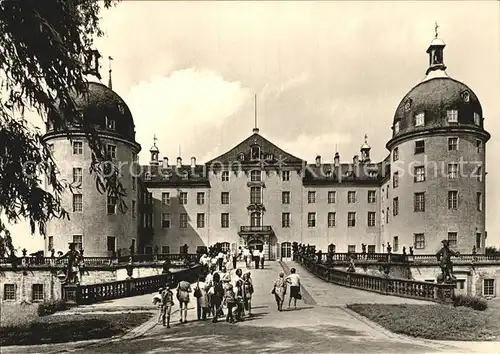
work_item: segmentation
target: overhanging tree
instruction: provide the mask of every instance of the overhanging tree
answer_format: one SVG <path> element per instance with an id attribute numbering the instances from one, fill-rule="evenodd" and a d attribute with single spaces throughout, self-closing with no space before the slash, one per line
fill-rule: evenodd
<path id="1" fill-rule="evenodd" d="M 104 34 L 100 28 L 100 10 L 114 5 L 114 0 L 0 0 L 0 163 L 0 213 L 4 215 L 8 222 L 29 221 L 32 233 L 38 232 L 45 236 L 45 223 L 52 218 L 69 218 L 69 214 L 62 205 L 62 195 L 65 190 L 73 191 L 77 187 L 59 178 L 57 167 L 48 146 L 43 140 L 43 132 L 29 123 L 24 117 L 25 110 L 35 111 L 46 123 L 48 119 L 54 129 L 63 131 L 71 140 L 71 124 L 80 124 L 93 153 L 90 171 L 95 176 L 96 188 L 117 198 L 122 211 L 127 208 L 122 197 L 127 194 L 120 181 L 118 170 L 104 171 L 103 166 L 109 168 L 111 160 L 104 148 L 95 129 L 83 116 L 74 102 L 75 95 L 85 94 L 87 74 L 100 75 L 89 70 L 95 58 L 94 39 Z M 0 238 L 6 241 L 10 239 L 6 224 L 0 221 Z M 48 190 L 43 189 L 43 177 L 47 180 Z M 9 248 L 8 242 L 2 242 L 4 250 Z"/>

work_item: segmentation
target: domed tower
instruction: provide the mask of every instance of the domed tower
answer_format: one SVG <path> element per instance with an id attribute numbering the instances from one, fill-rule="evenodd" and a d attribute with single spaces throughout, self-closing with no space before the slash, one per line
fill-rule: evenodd
<path id="1" fill-rule="evenodd" d="M 74 97 L 78 109 L 85 119 L 91 119 L 103 144 L 122 174 L 121 181 L 127 192 L 125 202 L 128 207 L 126 211 L 119 210 L 115 199 L 99 192 L 96 187 L 95 176 L 90 174 L 89 169 L 92 159 L 92 152 L 85 138 L 84 132 L 77 123 L 69 127 L 73 139 L 69 140 L 64 132 L 56 130 L 49 124 L 44 138 L 52 151 L 60 172 L 59 178 L 80 186 L 73 195 L 68 189 L 63 196 L 63 205 L 70 215 L 70 220 L 52 219 L 46 225 L 46 238 L 45 251 L 48 255 L 53 247 L 57 251 L 67 251 L 69 242 L 75 242 L 78 249 L 83 247 L 85 256 L 109 256 L 119 249 L 128 249 L 133 244 L 137 244 L 138 231 L 137 222 L 137 181 L 134 171 L 137 155 L 142 147 L 135 141 L 135 128 L 131 112 L 122 98 L 111 89 L 100 83 L 90 82 L 85 94 Z"/>
<path id="2" fill-rule="evenodd" d="M 429 66 L 426 72 L 426 77 L 406 94 L 397 108 L 394 116 L 392 137 L 386 146 L 391 153 L 391 207 L 389 228 L 391 240 L 386 240 L 406 247 L 413 246 L 415 253 L 427 254 L 435 252 L 440 248 L 442 239 L 449 239 L 452 248 L 463 253 L 471 253 L 474 246 L 478 252 L 485 252 L 485 145 L 491 135 L 484 130 L 482 108 L 477 96 L 467 85 L 448 76 L 444 62 L 444 53 L 445 43 L 438 37 L 436 28 L 436 36 L 432 41 L 427 51 L 429 58 Z"/>
<path id="3" fill-rule="evenodd" d="M 365 134 L 365 138 L 364 143 L 361 147 L 360 149 L 361 157 L 361 162 L 368 163 L 372 162 L 371 161 L 370 154 L 371 148 L 368 144 L 368 136 L 369 135 Z"/>

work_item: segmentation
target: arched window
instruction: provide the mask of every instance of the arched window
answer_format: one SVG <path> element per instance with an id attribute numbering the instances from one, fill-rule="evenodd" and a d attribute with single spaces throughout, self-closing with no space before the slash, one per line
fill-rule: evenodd
<path id="1" fill-rule="evenodd" d="M 260 158 L 260 146 L 256 145 L 255 145 L 251 147 L 251 160 L 259 160 Z"/>
<path id="2" fill-rule="evenodd" d="M 228 253 L 230 250 L 230 243 L 228 242 L 222 242 L 221 245 L 221 251 L 224 253 Z"/>
<path id="3" fill-rule="evenodd" d="M 251 218 L 250 223 L 251 221 L 251 226 L 261 226 L 261 213 L 259 212 L 252 212 L 251 214 Z"/>

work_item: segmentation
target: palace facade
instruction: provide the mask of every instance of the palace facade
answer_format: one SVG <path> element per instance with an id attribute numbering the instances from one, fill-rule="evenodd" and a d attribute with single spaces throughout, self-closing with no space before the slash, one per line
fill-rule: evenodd
<path id="1" fill-rule="evenodd" d="M 76 125 L 72 141 L 49 126 L 45 139 L 50 144 L 64 178 L 81 182 L 81 193 L 65 195 L 65 205 L 73 213 L 70 220 L 52 220 L 47 225 L 46 251 L 66 249 L 68 242 L 76 242 L 88 256 L 106 256 L 117 250 L 132 247 L 139 253 L 178 253 L 185 244 L 190 252 L 220 242 L 227 251 L 245 245 L 262 249 L 270 260 L 290 258 L 292 242 L 312 244 L 324 252 L 330 247 L 337 252 L 361 252 L 361 244 L 367 245 L 367 252 L 384 252 L 388 243 L 396 253 L 413 246 L 415 254 L 436 253 L 443 239 L 448 239 L 452 247 L 463 253 L 471 253 L 474 246 L 479 254 L 485 249 L 485 146 L 491 135 L 484 130 L 482 106 L 470 87 L 446 75 L 443 51 L 446 44 L 436 36 L 428 47 L 429 63 L 425 78 L 408 92 L 397 107 L 392 124 L 392 138 L 385 144 L 389 155 L 381 162 L 370 161 L 371 148 L 366 139 L 358 155 L 342 163 L 338 151 L 329 162 L 318 156 L 312 164 L 283 150 L 262 136 L 256 127 L 247 139 L 212 161 L 199 165 L 194 157 L 186 164 L 179 156 L 174 162 L 161 155 L 155 143 L 151 148 L 149 164 L 123 171 L 123 181 L 129 192 L 125 199 L 129 209 L 124 212 L 119 211 L 115 200 L 99 193 L 92 178 L 87 172 L 91 151 Z M 114 91 L 102 84 L 89 83 L 89 94 L 79 102 L 85 118 L 93 120 L 112 158 L 120 162 L 136 162 L 140 147 L 136 140 L 132 115 L 126 104 Z"/>

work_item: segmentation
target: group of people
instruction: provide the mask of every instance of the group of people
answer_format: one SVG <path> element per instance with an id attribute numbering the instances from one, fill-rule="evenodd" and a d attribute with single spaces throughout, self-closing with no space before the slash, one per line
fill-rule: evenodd
<path id="1" fill-rule="evenodd" d="M 300 276 L 296 272 L 295 268 L 290 268 L 290 274 L 286 278 L 284 272 L 280 272 L 279 277 L 275 281 L 272 288 L 271 292 L 275 297 L 277 305 L 278 311 L 283 311 L 283 305 L 287 291 L 287 287 L 289 286 L 290 290 L 288 306 L 289 310 L 291 307 L 292 299 L 294 302 L 294 310 L 297 306 L 297 300 L 301 300 L 302 296 L 300 290 L 301 283 L 300 282 Z"/>
<path id="2" fill-rule="evenodd" d="M 251 249 L 245 246 L 231 252 L 224 252 L 221 250 L 215 255 L 211 257 L 209 254 L 203 254 L 200 258 L 199 263 L 210 268 L 215 268 L 221 271 L 225 266 L 226 270 L 232 262 L 232 269 L 236 269 L 238 261 L 244 261 L 247 269 L 251 267 L 253 263 L 255 269 L 264 268 L 265 260 L 265 253 L 256 248 L 255 249 Z"/>
<path id="3" fill-rule="evenodd" d="M 209 273 L 205 277 L 201 276 L 195 284 L 193 285 L 186 281 L 179 282 L 176 291 L 176 296 L 179 303 L 180 323 L 187 323 L 187 308 L 191 295 L 195 297 L 197 304 L 197 314 L 198 320 L 206 320 L 212 316 L 212 322 L 216 323 L 226 313 L 226 322 L 233 323 L 244 320 L 245 316 L 252 316 L 252 311 L 251 300 L 254 289 L 250 271 L 244 274 L 240 268 L 228 273 L 224 265 L 221 272 L 211 268 Z M 160 292 L 153 297 L 153 304 L 157 305 L 159 309 L 158 322 L 170 329 L 170 315 L 174 302 L 173 291 L 167 286 L 158 290 Z"/>

